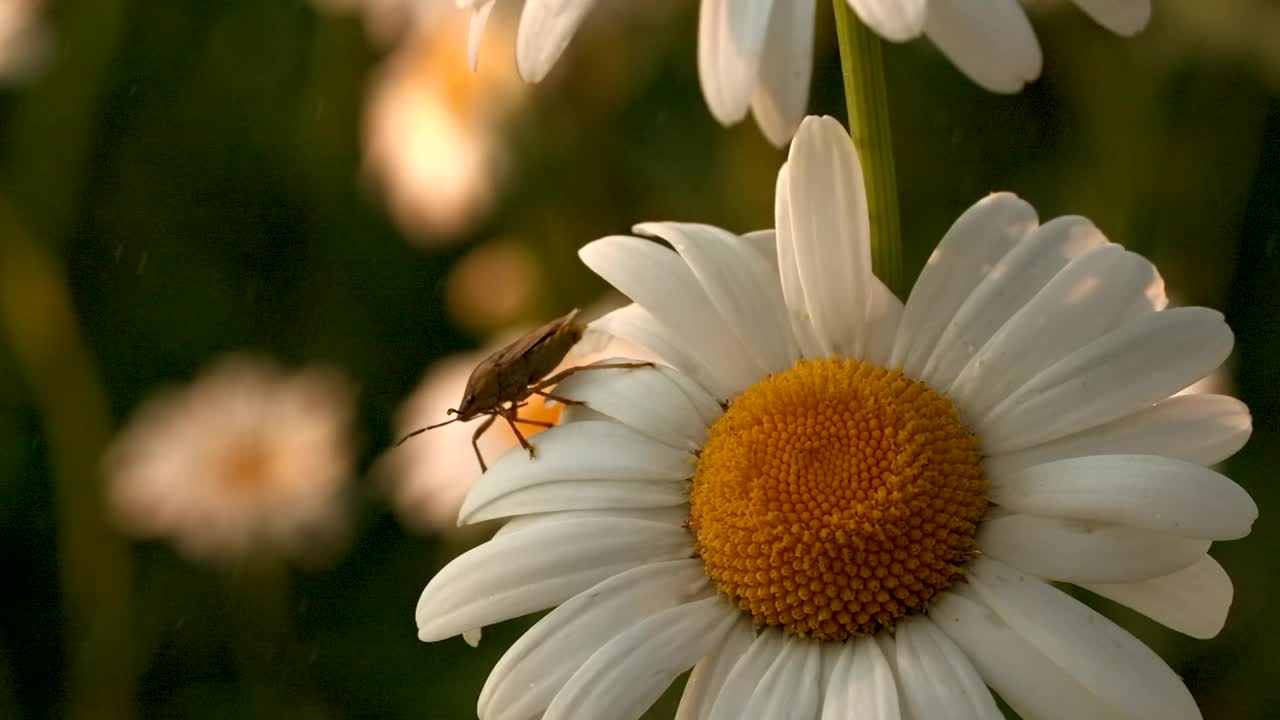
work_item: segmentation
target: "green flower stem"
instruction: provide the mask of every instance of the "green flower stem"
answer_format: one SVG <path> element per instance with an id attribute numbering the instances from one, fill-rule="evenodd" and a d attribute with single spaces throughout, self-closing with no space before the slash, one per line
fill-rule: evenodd
<path id="1" fill-rule="evenodd" d="M 869 211 L 873 268 L 879 278 L 900 298 L 905 298 L 907 289 L 903 273 L 902 248 L 895 169 L 892 149 L 888 102 L 880 38 L 855 17 L 846 0 L 833 0 L 850 130 L 862 167 Z"/>
<path id="2" fill-rule="evenodd" d="M 0 340 L 6 340 L 41 419 L 53 476 L 61 598 L 66 619 L 69 673 L 63 715 L 74 720 L 124 720 L 135 716 L 136 660 L 134 656 L 132 562 L 126 542 L 107 525 L 100 462 L 112 429 L 108 402 L 81 334 L 61 262 L 28 232 L 7 202 L 0 197 Z"/>

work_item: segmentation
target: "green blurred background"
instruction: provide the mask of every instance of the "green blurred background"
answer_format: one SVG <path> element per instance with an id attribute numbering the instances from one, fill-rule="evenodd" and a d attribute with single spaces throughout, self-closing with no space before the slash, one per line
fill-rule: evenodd
<path id="1" fill-rule="evenodd" d="M 644 220 L 694 220 L 744 231 L 772 225 L 774 175 L 783 158 L 750 123 L 724 131 L 704 109 L 695 71 L 696 2 L 648 12 L 599 8 L 545 84 L 530 89 L 498 127 L 505 167 L 490 205 L 446 233 L 401 229 L 382 195 L 362 174 L 362 118 L 370 86 L 401 40 L 372 35 L 359 12 L 325 12 L 299 0 L 63 0 L 47 3 L 41 14 L 52 39 L 44 67 L 0 90 L 0 297 L 6 322 L 0 340 L 0 550 L 6 579 L 0 603 L 0 717 L 140 717 L 467 718 L 492 663 L 532 619 L 503 623 L 474 650 L 458 639 L 426 646 L 414 637 L 413 603 L 432 572 L 477 539 L 437 536 L 405 528 L 368 470 L 393 439 L 392 416 L 431 362 L 480 345 L 502 326 L 544 319 L 595 300 L 605 287 L 575 260 L 579 245 Z M 969 83 L 925 41 L 886 48 L 908 268 L 913 276 L 949 223 L 974 201 L 993 190 L 1014 190 L 1048 217 L 1085 214 L 1115 240 L 1154 259 L 1178 302 L 1222 309 L 1237 335 L 1232 382 L 1254 413 L 1254 439 L 1226 468 L 1257 500 L 1263 512 L 1250 538 L 1213 549 L 1237 586 L 1226 630 L 1211 642 L 1192 641 L 1113 605 L 1104 608 L 1171 661 L 1211 718 L 1280 717 L 1280 620 L 1272 612 L 1280 531 L 1275 520 L 1280 325 L 1280 2 L 1158 1 L 1152 27 L 1132 41 L 1110 36 L 1069 5 L 1037 2 L 1032 16 L 1045 52 L 1045 75 L 1017 97 L 995 96 Z M 189 381 L 221 355 L 248 348 L 293 366 L 321 363 L 343 369 L 358 385 L 358 462 L 350 496 L 355 530 L 345 552 L 323 567 L 194 563 L 165 543 L 122 540 L 101 513 L 99 451 L 155 386 Z M 446 298 L 451 269 L 496 238 L 524 248 L 535 261 L 537 284 L 498 320 L 475 321 Z M 844 117 L 838 62 L 827 5 L 822 2 L 811 110 Z M 481 62 L 511 66 L 510 46 Z M 675 691 L 650 715 L 670 717 Z"/>

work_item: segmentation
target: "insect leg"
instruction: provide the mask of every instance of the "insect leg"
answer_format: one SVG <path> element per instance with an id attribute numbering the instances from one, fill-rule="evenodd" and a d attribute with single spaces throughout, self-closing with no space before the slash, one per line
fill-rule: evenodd
<path id="1" fill-rule="evenodd" d="M 555 423 L 551 422 L 515 417 L 513 421 L 528 425 L 546 428 L 556 427 Z"/>
<path id="2" fill-rule="evenodd" d="M 513 401 L 511 408 L 502 409 L 498 411 L 507 422 L 522 447 L 528 451 L 530 458 L 536 458 L 536 453 L 535 449 L 523 435 L 516 424 L 518 418 L 516 405 Z"/>
<path id="3" fill-rule="evenodd" d="M 540 390 L 532 390 L 533 394 L 541 396 L 545 398 L 557 401 L 567 406 L 572 405 L 574 406 L 585 405 L 585 401 L 573 400 L 547 392 Z"/>
<path id="4" fill-rule="evenodd" d="M 617 363 L 607 363 L 572 367 L 551 376 L 531 386 L 534 391 L 552 386 L 581 371 L 605 369 L 630 369 L 650 367 L 655 367 L 653 362 L 619 362 Z"/>
<path id="5" fill-rule="evenodd" d="M 486 418 L 477 428 L 472 437 L 472 444 L 478 461 L 482 469 L 482 473 L 487 471 L 487 467 L 478 444 L 479 439 L 486 430 L 493 424 L 496 419 L 496 414 L 489 414 Z"/>

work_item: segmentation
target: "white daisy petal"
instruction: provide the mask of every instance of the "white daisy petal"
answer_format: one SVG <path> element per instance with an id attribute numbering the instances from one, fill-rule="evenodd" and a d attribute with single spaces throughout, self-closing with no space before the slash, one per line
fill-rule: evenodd
<path id="1" fill-rule="evenodd" d="M 886 39 L 895 42 L 902 42 L 919 36 L 923 30 L 929 6 L 928 0 L 847 0 L 862 22 Z"/>
<path id="2" fill-rule="evenodd" d="M 775 0 L 703 0 L 700 11 L 698 47 L 698 70 L 704 96 L 714 117 L 724 126 L 735 124 L 745 117 L 757 78 Z"/>
<path id="3" fill-rule="evenodd" d="M 967 416 L 980 417 L 1037 374 L 1085 345 L 1140 315 L 1156 310 L 1150 298 L 1155 295 L 1163 300 L 1163 281 L 1149 261 L 1116 245 L 1108 245 L 1095 249 L 1072 261 L 996 332 L 983 348 L 976 353 L 954 383 L 950 395 Z"/>
<path id="4" fill-rule="evenodd" d="M 747 246 L 751 248 L 760 256 L 768 262 L 775 275 L 778 275 L 778 262 L 776 242 L 776 229 L 765 229 L 746 233 L 741 236 L 741 241 Z"/>
<path id="5" fill-rule="evenodd" d="M 901 368 L 909 377 L 921 377 L 928 360 L 956 312 L 984 278 L 988 276 L 1013 246 L 1032 232 L 1037 227 L 1037 215 L 1030 205 L 1011 193 L 995 193 L 984 198 L 965 211 L 953 224 L 932 254 L 915 283 L 907 302 L 889 365 Z"/>
<path id="6" fill-rule="evenodd" d="M 686 670 L 718 643 L 738 619 L 738 613 L 720 596 L 714 595 L 663 611 L 627 628 L 590 657 L 556 696 L 544 716 L 544 720 L 594 719 L 605 717 L 621 719 L 638 718 L 650 707 L 677 676 Z"/>
<path id="7" fill-rule="evenodd" d="M 720 315 L 762 370 L 769 374 L 790 368 L 799 358 L 799 350 L 793 339 L 776 270 L 736 236 L 713 226 L 682 223 L 644 223 L 633 228 L 636 233 L 659 237 L 671 244 L 689 266 Z"/>
<path id="8" fill-rule="evenodd" d="M 470 23 L 468 43 L 468 55 L 470 66 L 474 71 L 478 66 L 478 55 L 484 32 L 487 25 L 496 0 L 481 0 L 473 9 Z"/>
<path id="9" fill-rule="evenodd" d="M 817 720 L 820 710 L 819 679 L 821 672 L 821 645 L 811 640 L 788 635 L 776 659 L 757 684 L 741 717 L 765 720 Z"/>
<path id="10" fill-rule="evenodd" d="M 794 262 L 808 312 L 825 354 L 859 358 L 867 345 L 867 327 L 871 316 L 871 289 L 870 228 L 863 177 L 856 153 L 843 127 L 831 117 L 806 117 L 792 144 L 787 165 L 789 176 L 789 224 L 778 226 L 779 259 Z"/>
<path id="11" fill-rule="evenodd" d="M 1219 367 L 1232 350 L 1233 338 L 1220 313 L 1206 308 L 1188 307 L 1147 314 L 1107 334 L 1047 368 L 970 426 L 981 436 L 984 453 L 993 455 L 1027 448 L 1122 417 L 1169 396 Z"/>
<path id="12" fill-rule="evenodd" d="M 474 484 L 459 513 L 460 523 L 476 522 L 472 516 L 509 494 L 542 484 L 584 480 L 618 481 L 640 483 L 684 480 L 694 475 L 695 457 L 690 452 L 665 445 L 620 423 L 605 421 L 582 421 L 551 428 L 529 439 L 538 454 L 532 459 L 523 448 L 516 447 L 501 457 Z"/>
<path id="13" fill-rule="evenodd" d="M 778 269 L 784 297 L 794 336 L 803 356 L 811 359 L 825 357 L 827 353 L 815 327 L 799 272 L 794 244 L 791 240 L 797 232 L 793 225 L 793 215 L 791 206 L 790 171 L 788 165 L 784 164 L 778 174 L 775 197 L 775 216 L 777 228 L 775 241 Z"/>
<path id="14" fill-rule="evenodd" d="M 687 557 L 693 552 L 689 533 L 681 527 L 652 521 L 600 516 L 537 524 L 500 535 L 456 558 L 436 574 L 421 595 L 416 612 L 419 638 L 424 641 L 441 640 L 474 629 L 553 606 L 612 575 L 642 564 Z"/>
<path id="15" fill-rule="evenodd" d="M 1171 397 L 1130 415 L 1056 440 L 1019 451 L 985 458 L 983 462 L 986 477 L 995 479 L 1029 466 L 1072 457 L 1113 454 L 1158 455 L 1206 466 L 1220 463 L 1243 447 L 1251 434 L 1252 424 L 1248 406 L 1234 398 L 1220 395 L 1192 394 Z"/>
<path id="16" fill-rule="evenodd" d="M 1105 617 L 1062 592 L 1034 578 L 1017 572 L 993 560 L 979 556 L 970 564 L 968 578 L 978 597 L 1016 633 L 1070 675 L 1103 703 L 1115 708 L 1124 717 L 1199 720 L 1201 716 L 1193 698 L 1178 676 L 1151 650 Z"/>
<path id="17" fill-rule="evenodd" d="M 724 408 L 707 389 L 700 385 L 691 378 L 672 368 L 660 368 L 659 369 L 672 383 L 680 388 L 695 410 L 707 425 L 709 427 L 723 415 Z"/>
<path id="18" fill-rule="evenodd" d="M 593 331 L 607 334 L 651 351 L 685 375 L 695 380 L 696 384 L 714 394 L 726 393 L 723 397 L 732 397 L 732 388 L 724 384 L 716 373 L 683 347 L 677 335 L 663 325 L 645 309 L 633 303 L 608 313 L 592 322 L 590 327 Z"/>
<path id="19" fill-rule="evenodd" d="M 868 320 L 865 332 L 865 342 L 860 359 L 883 366 L 887 365 L 895 343 L 904 309 L 903 304 L 877 276 L 871 275 L 868 281 L 869 287 L 868 298 Z"/>
<path id="20" fill-rule="evenodd" d="M 706 438 L 708 425 L 682 389 L 671 379 L 670 374 L 655 367 L 587 370 L 575 373 L 557 385 L 554 395 L 584 402 L 587 406 L 671 447 L 692 451 L 699 449 Z M 594 364 L 611 364 L 628 362 L 622 358 L 610 358 Z"/>
<path id="21" fill-rule="evenodd" d="M 992 92 L 1015 93 L 1040 75 L 1042 61 L 1040 47 L 1024 10 L 1018 0 L 989 0 L 980 4 L 967 0 L 929 0 L 925 32 L 943 54 L 974 82 Z"/>
<path id="22" fill-rule="evenodd" d="M 941 594 L 931 605 L 929 616 L 965 653 L 985 682 L 1022 716 L 1050 720 L 1123 720 L 1120 715 L 1097 699 L 1083 686 L 1029 643 L 994 612 L 963 592 L 953 591 Z"/>
<path id="23" fill-rule="evenodd" d="M 618 518 L 660 523 L 673 527 L 683 528 L 688 516 L 687 508 L 621 508 L 613 507 L 594 510 L 575 510 L 557 511 L 520 515 L 511 518 L 496 531 L 495 538 L 500 536 L 534 527 L 569 521 L 594 520 L 604 518 Z"/>
<path id="24" fill-rule="evenodd" d="M 895 629 L 897 660 L 897 675 L 902 691 L 902 698 L 912 718 L 952 718 L 958 720 L 973 718 L 999 720 L 1003 717 L 973 665 L 960 649 L 925 616 L 917 615 L 899 622 Z"/>
<path id="25" fill-rule="evenodd" d="M 892 669 L 879 645 L 871 638 L 854 638 L 843 643 L 837 650 L 837 658 L 831 670 L 822 710 L 821 720 L 845 720 L 849 718 L 865 718 L 869 720 L 897 720 L 901 717 L 898 692 Z"/>
<path id="26" fill-rule="evenodd" d="M 759 72 L 758 82 L 751 101 L 752 113 L 767 139 L 778 148 L 790 141 L 803 118 L 807 107 L 813 65 L 816 0 L 790 0 L 786 2 L 776 2 L 771 16 Z"/>
<path id="27" fill-rule="evenodd" d="M 1224 625 L 1233 598 L 1233 585 L 1227 573 L 1214 559 L 1206 555 L 1197 563 L 1170 575 L 1132 583 L 1108 584 L 1081 584 L 1084 588 L 1139 612 L 1166 626 L 1195 638 L 1206 639 L 1216 636 Z"/>
<path id="28" fill-rule="evenodd" d="M 722 642 L 695 666 L 685 686 L 676 715 L 674 720 L 707 720 L 729 674 L 755 638 L 755 632 L 747 615 L 743 614 L 726 635 Z"/>
<path id="29" fill-rule="evenodd" d="M 685 559 L 641 566 L 616 575 L 571 598 L 540 620 L 513 645 L 495 666 L 484 686 L 478 702 L 478 715 L 485 720 L 521 720 L 541 714 L 568 680 L 590 656 L 625 629 L 658 613 L 687 602 L 707 587 L 708 582 L 701 560 Z"/>
<path id="30" fill-rule="evenodd" d="M 522 77 L 529 82 L 539 82 L 544 78 L 559 58 L 595 0 L 526 0 L 520 21 L 517 39 L 517 66 Z"/>
<path id="31" fill-rule="evenodd" d="M 1150 20 L 1151 10 L 1151 0 L 1074 0 L 1075 4 L 1102 26 L 1114 33 L 1125 36 L 1132 36 L 1144 29 Z"/>
<path id="32" fill-rule="evenodd" d="M 583 510 L 685 507 L 688 501 L 688 485 L 687 481 L 673 482 L 644 482 L 589 480 L 551 482 L 523 487 L 507 493 L 471 510 L 459 520 L 460 524 L 471 524 L 499 518 L 525 514 Z"/>
<path id="33" fill-rule="evenodd" d="M 722 377 L 735 396 L 765 374 L 765 370 L 756 364 L 718 312 L 691 269 L 675 252 L 651 241 L 629 236 L 610 236 L 590 243 L 579 250 L 579 256 L 586 265 L 624 294 L 643 307 L 663 326 L 670 329 L 679 340 L 680 345 Z"/>
<path id="34" fill-rule="evenodd" d="M 1186 537 L 1220 540 L 1238 539 L 1248 534 L 1257 514 L 1257 506 L 1247 492 L 1229 478 L 1195 464 L 1154 456 L 1128 455 L 1107 455 L 1066 459 L 1027 468 L 1010 474 L 988 490 L 988 498 L 1002 507 L 1019 512 L 1113 523 Z"/>
<path id="35" fill-rule="evenodd" d="M 751 645 L 738 661 L 727 677 L 709 716 L 710 720 L 741 720 L 754 690 L 781 652 L 786 636 L 783 632 L 772 628 L 766 628 L 755 637 Z"/>
<path id="36" fill-rule="evenodd" d="M 972 357 L 1018 309 L 1032 298 L 1073 258 L 1107 243 L 1106 239 L 1086 218 L 1068 216 L 1054 219 L 1042 225 L 1006 253 L 985 276 L 950 319 L 919 376 L 939 392 L 947 393 L 956 378 Z"/>
<path id="37" fill-rule="evenodd" d="M 1025 572 L 1048 579 L 1077 583 L 1090 582 L 1130 582 L 1159 577 L 1185 568 L 1201 560 L 1211 541 L 1169 535 L 1096 522 L 1022 514 L 1010 514 L 986 519 L 979 528 L 977 542 L 983 553 Z"/>

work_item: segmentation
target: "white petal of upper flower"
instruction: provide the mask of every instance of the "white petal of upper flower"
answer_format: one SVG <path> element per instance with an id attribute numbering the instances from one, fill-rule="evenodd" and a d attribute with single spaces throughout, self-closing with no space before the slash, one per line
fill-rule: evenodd
<path id="1" fill-rule="evenodd" d="M 1114 708 L 1124 717 L 1198 720 L 1201 716 L 1192 696 L 1180 679 L 1158 655 L 1107 618 L 1066 594 L 1033 577 L 1021 574 L 991 559 L 979 556 L 969 566 L 968 578 L 978 597 L 1012 629 L 1053 663 L 1060 667 L 1102 702 Z"/>
<path id="2" fill-rule="evenodd" d="M 996 454 L 1023 449 L 1123 417 L 1175 393 L 1220 366 L 1232 350 L 1233 336 L 1219 312 L 1199 307 L 1185 307 L 1147 314 L 1103 336 L 1041 372 L 970 426 L 982 439 L 984 453 Z"/>
<path id="3" fill-rule="evenodd" d="M 745 117 L 756 83 L 775 0 L 703 0 L 700 8 L 698 50 L 698 70 L 704 96 L 714 117 L 723 125 L 733 125 Z"/>
<path id="4" fill-rule="evenodd" d="M 990 488 L 988 498 L 1003 507 L 1019 512 L 1106 522 L 1186 537 L 1220 540 L 1238 539 L 1248 534 L 1258 508 L 1248 493 L 1231 479 L 1198 465 L 1156 456 L 1106 455 L 1061 460 L 1031 467 L 1012 473 Z"/>
<path id="5" fill-rule="evenodd" d="M 953 224 L 941 240 L 918 277 L 907 301 L 889 364 L 901 368 L 909 377 L 921 377 L 927 362 L 956 312 L 979 284 L 997 267 L 1000 259 L 1037 227 L 1037 215 L 1030 205 L 1011 193 L 995 193 L 984 198 L 965 211 Z"/>
<path id="6" fill-rule="evenodd" d="M 898 692 L 893 671 L 879 645 L 871 638 L 853 638 L 837 647 L 837 658 L 829 674 L 828 685 L 824 700 L 821 720 L 846 720 L 850 718 L 865 718 L 869 720 L 897 720 L 901 717 Z"/>
<path id="7" fill-rule="evenodd" d="M 973 357 L 952 386 L 950 396 L 967 417 L 980 417 L 1037 374 L 1097 338 L 1142 314 L 1164 305 L 1163 282 L 1150 261 L 1113 244 L 1095 249 L 1073 260 L 1027 303 L 1014 314 Z"/>
<path id="8" fill-rule="evenodd" d="M 965 592 L 953 590 L 942 594 L 931 603 L 929 616 L 965 653 L 985 682 L 1022 716 L 1048 720 L 1123 720 L 1121 715 L 1101 702 L 1069 674 L 1039 651 L 995 613 Z"/>
<path id="9" fill-rule="evenodd" d="M 984 472 L 988 478 L 998 478 L 1025 467 L 1071 457 L 1111 454 L 1157 455 L 1208 466 L 1221 462 L 1242 448 L 1253 430 L 1248 406 L 1234 398 L 1220 395 L 1192 394 L 1171 397 L 1125 417 L 1046 443 L 1011 453 L 984 458 Z"/>
<path id="10" fill-rule="evenodd" d="M 670 378 L 672 374 L 656 368 L 648 368 L 587 370 L 578 372 L 558 384 L 555 390 L 557 396 L 584 402 L 587 406 L 671 447 L 696 452 L 706 440 L 708 425 L 681 387 Z M 627 362 L 619 357 L 600 361 L 595 364 Z"/>
<path id="11" fill-rule="evenodd" d="M 897 659 L 897 674 L 902 692 L 902 697 L 911 718 L 951 718 L 956 720 L 979 719 L 1001 720 L 1003 716 L 973 665 L 960 649 L 925 616 L 916 615 L 899 622 L 895 628 Z"/>
<path id="12" fill-rule="evenodd" d="M 1054 219 L 1040 226 L 1003 256 L 984 276 L 946 325 L 919 377 L 940 392 L 948 392 L 956 378 L 970 360 L 1017 310 L 1033 298 L 1070 260 L 1106 243 L 1106 238 L 1085 218 L 1069 216 Z"/>
<path id="13" fill-rule="evenodd" d="M 1074 0 L 1075 4 L 1102 26 L 1114 33 L 1130 37 L 1144 29 L 1150 20 L 1151 10 L 1151 0 Z"/>
<path id="14" fill-rule="evenodd" d="M 613 575 L 641 564 L 688 557 L 693 551 L 689 536 L 684 528 L 654 521 L 614 517 L 601 515 L 542 523 L 502 534 L 456 558 L 436 574 L 421 595 L 416 612 L 419 638 L 424 641 L 442 640 L 461 633 L 555 605 Z"/>
<path id="15" fill-rule="evenodd" d="M 475 522 L 479 513 L 486 519 L 497 516 L 483 510 L 490 504 L 510 494 L 543 484 L 593 480 L 631 482 L 636 484 L 684 480 L 694 475 L 695 457 L 690 452 L 665 445 L 622 424 L 606 421 L 583 421 L 551 428 L 531 438 L 530 442 L 539 454 L 532 459 L 523 448 L 517 447 L 505 454 L 473 485 L 459 513 L 460 523 Z"/>
<path id="16" fill-rule="evenodd" d="M 640 305 L 632 303 L 604 315 L 591 323 L 590 327 L 592 331 L 605 333 L 648 350 L 679 371 L 681 375 L 689 377 L 700 387 L 715 395 L 726 398 L 733 397 L 733 389 L 699 358 L 684 347 L 677 333 L 668 328 Z"/>
<path id="17" fill-rule="evenodd" d="M 707 720 L 728 676 L 738 661 L 751 645 L 755 635 L 750 618 L 743 613 L 719 645 L 711 650 L 694 668 L 686 684 L 674 720 Z"/>
<path id="18" fill-rule="evenodd" d="M 830 117 L 806 117 L 792 143 L 786 168 L 790 179 L 786 187 L 779 186 L 779 193 L 787 192 L 786 223 L 778 210 L 779 263 L 793 262 L 808 315 L 826 356 L 862 357 L 867 345 L 868 325 L 885 309 L 873 308 L 869 218 L 862 173 L 854 147 L 842 125 Z M 789 305 L 800 298 L 794 293 L 784 293 Z M 789 269 L 784 272 L 784 291 L 786 286 Z M 791 307 L 793 317 L 800 308 Z"/>
<path id="19" fill-rule="evenodd" d="M 1041 50 L 1025 11 L 1017 0 L 929 0 L 925 33 L 960 70 L 977 84 L 991 91 L 1001 93 L 1016 93 L 1040 75 L 1042 62 Z"/>
<path id="20" fill-rule="evenodd" d="M 478 66 L 478 56 L 485 28 L 486 28 L 496 0 L 482 0 L 474 6 L 470 22 L 468 45 L 468 56 L 471 67 L 474 71 Z"/>
<path id="21" fill-rule="evenodd" d="M 660 612 L 687 602 L 707 587 L 709 581 L 700 559 L 685 559 L 641 566 L 616 575 L 569 599 L 538 622 L 507 651 L 491 672 L 478 701 L 478 715 L 485 720 L 521 720 L 541 714 L 564 685 L 589 657 L 625 629 Z"/>
<path id="22" fill-rule="evenodd" d="M 559 58 L 595 0 L 526 0 L 519 25 L 517 40 L 517 66 L 522 77 L 529 82 L 539 82 L 544 78 Z"/>
<path id="23" fill-rule="evenodd" d="M 533 527 L 539 527 L 567 521 L 596 520 L 603 518 L 617 518 L 661 523 L 673 527 L 683 528 L 688 516 L 687 508 L 620 508 L 615 507 L 592 510 L 577 510 L 557 511 L 518 515 L 512 518 L 496 531 L 494 537 L 499 537 Z"/>
<path id="24" fill-rule="evenodd" d="M 775 661 L 760 679 L 741 717 L 762 720 L 818 720 L 821 704 L 819 681 L 821 674 L 821 644 L 808 639 L 788 635 Z"/>
<path id="25" fill-rule="evenodd" d="M 783 632 L 774 628 L 766 628 L 755 637 L 751 645 L 734 666 L 727 678 L 709 716 L 710 720 L 741 720 L 754 690 L 781 652 L 786 636 Z"/>
<path id="26" fill-rule="evenodd" d="M 854 9 L 861 21 L 887 40 L 898 42 L 902 42 L 919 36 L 923 30 L 930 3 L 926 0 L 848 0 L 850 6 Z"/>
<path id="27" fill-rule="evenodd" d="M 1082 584 L 1084 588 L 1137 611 L 1173 629 L 1199 639 L 1207 639 L 1216 636 L 1224 626 L 1233 596 L 1233 585 L 1226 571 L 1212 558 L 1206 555 L 1193 565 L 1170 575 L 1132 583 L 1110 584 Z"/>
<path id="28" fill-rule="evenodd" d="M 660 696 L 676 677 L 688 669 L 720 641 L 738 619 L 738 612 L 726 603 L 722 597 L 713 594 L 709 597 L 663 611 L 627 628 L 590 657 L 558 693 L 544 716 L 544 720 L 594 720 L 605 717 L 627 720 L 640 717 Z"/>
<path id="29" fill-rule="evenodd" d="M 734 333 L 727 326 L 689 266 L 674 252 L 652 241 L 626 236 L 611 236 L 594 241 L 581 249 L 578 254 L 587 266 L 650 313 L 665 327 L 672 331 L 682 347 L 703 362 L 721 378 L 721 386 L 731 390 L 731 394 L 722 397 L 734 397 L 767 373 L 755 362 Z"/>
<path id="30" fill-rule="evenodd" d="M 813 66 L 816 0 L 788 0 L 776 3 L 771 16 L 759 72 L 758 82 L 751 100 L 752 113 L 766 138 L 777 147 L 781 147 L 791 140 L 806 113 Z"/>
<path id="31" fill-rule="evenodd" d="M 790 368 L 799 358 L 799 350 L 795 343 L 787 316 L 777 271 L 736 236 L 714 226 L 683 223 L 645 223 L 634 227 L 636 233 L 658 237 L 669 242 L 689 266 L 720 315 L 761 368 L 769 375 Z"/>
<path id="32" fill-rule="evenodd" d="M 1030 574 L 1049 579 L 1077 583 L 1090 582 L 1101 583 L 1130 582 L 1159 577 L 1191 566 L 1202 558 L 1210 545 L 1210 541 L 1176 536 L 1097 522 L 1022 514 L 1010 514 L 986 519 L 980 527 L 976 540 L 983 553 Z"/>

